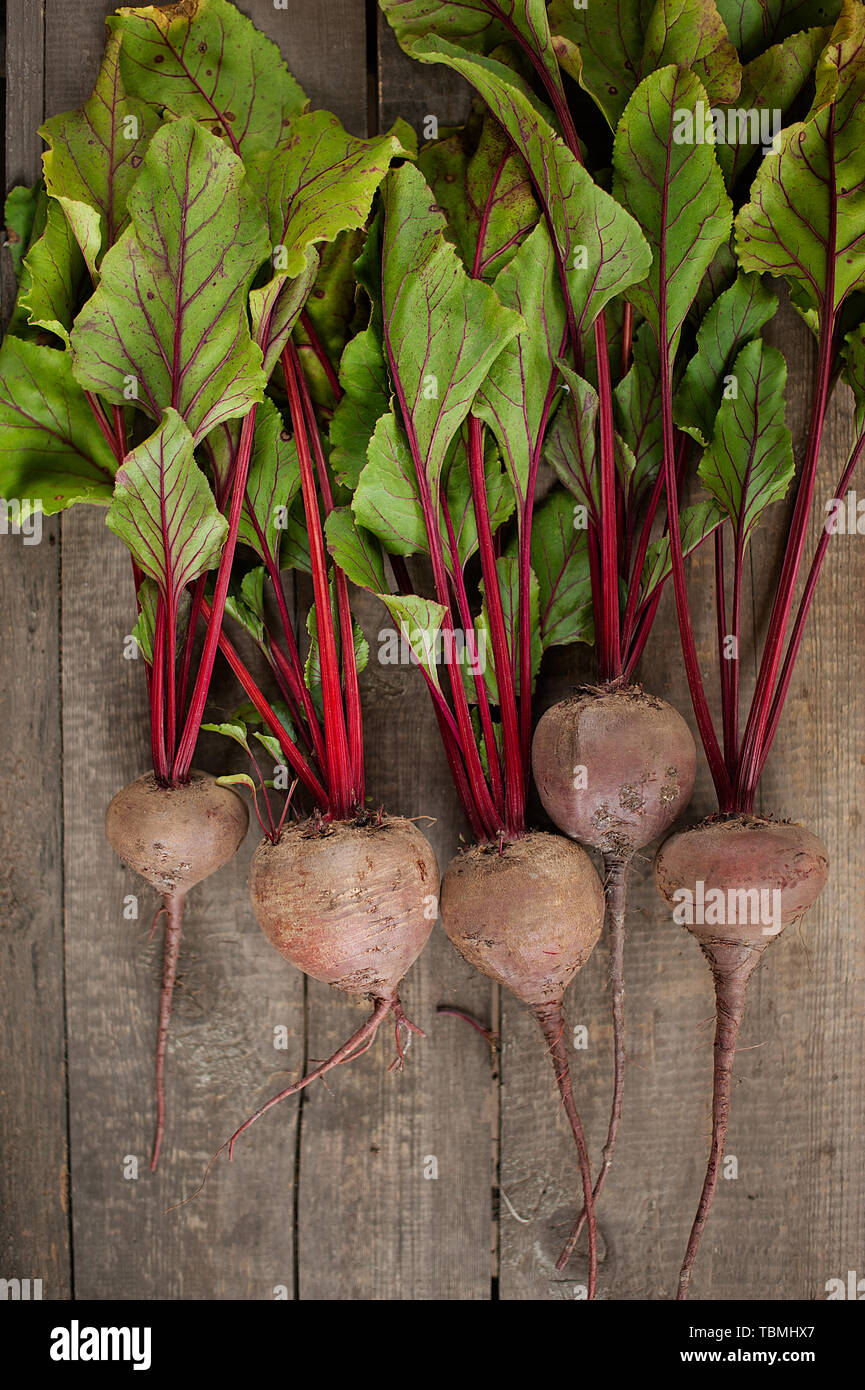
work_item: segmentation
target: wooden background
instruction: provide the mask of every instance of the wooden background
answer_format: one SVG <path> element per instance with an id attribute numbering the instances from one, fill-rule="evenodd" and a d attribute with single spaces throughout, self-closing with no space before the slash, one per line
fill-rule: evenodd
<path id="1" fill-rule="evenodd" d="M 542 1043 L 531 1020 L 457 959 L 439 928 L 406 985 L 406 1006 L 428 1035 L 414 1044 L 402 1075 L 388 1075 L 392 1039 L 256 1126 L 194 1204 L 166 1216 L 163 1210 L 192 1190 L 214 1148 L 254 1106 L 354 1029 L 364 1006 L 303 981 L 264 941 L 248 907 L 244 871 L 252 848 L 191 898 L 168 1064 L 169 1132 L 159 1175 L 147 1171 L 160 945 L 147 939 L 154 902 L 112 855 L 101 828 L 110 795 L 148 766 L 143 669 L 121 653 L 134 616 L 127 558 L 97 509 L 80 508 L 47 526 L 40 547 L 0 537 L 0 1208 L 0 1277 L 42 1278 L 44 1298 L 480 1300 L 573 1299 L 586 1267 L 580 1259 L 561 1277 L 553 1262 L 575 1206 L 575 1169 Z M 828 843 L 834 866 L 830 886 L 805 924 L 775 945 L 753 983 L 738 1063 L 728 1151 L 738 1157 L 739 1179 L 722 1183 L 692 1290 L 696 1299 L 821 1299 L 827 1279 L 865 1272 L 865 1105 L 861 1077 L 865 1038 L 863 767 L 865 763 L 865 540 L 835 538 L 763 790 L 763 809 L 808 822 Z M 671 1294 L 705 1164 L 711 1058 L 710 977 L 696 945 L 655 900 L 649 856 L 636 868 L 628 942 L 629 1086 L 617 1157 L 600 1211 L 602 1299 L 668 1299 Z M 358 135 L 404 115 L 419 131 L 424 115 L 461 119 L 466 92 L 441 70 L 411 65 L 364 0 L 243 0 L 242 8 L 276 41 L 315 105 L 331 108 Z M 7 0 L 5 185 L 38 175 L 40 119 L 84 100 L 98 69 L 107 0 Z M 364 683 L 371 792 L 395 812 L 436 817 L 430 832 L 443 867 L 462 829 L 429 707 L 417 673 L 372 664 Z M 588 1025 L 590 1048 L 574 1056 L 579 1100 L 596 1154 L 604 1136 L 611 1069 L 603 944 L 569 994 L 570 1022 Z M 646 662 L 654 691 L 689 712 L 670 595 L 661 612 Z M 800 450 L 812 346 L 791 317 L 777 334 L 792 375 L 790 418 Z M 765 626 L 767 583 L 784 514 L 754 544 L 748 608 L 752 626 Z M 841 398 L 830 415 L 819 500 L 830 497 L 850 435 L 848 400 Z M 504 1045 L 495 1063 L 481 1036 L 434 1010 L 444 1000 L 471 1010 L 500 1030 Z M 580 674 L 561 657 L 546 668 L 540 699 L 551 704 Z M 714 625 L 707 585 L 698 630 L 708 668 Z M 712 809 L 708 778 L 702 775 L 692 811 Z M 381 616 L 369 603 L 360 614 L 374 645 Z M 123 899 L 139 893 L 140 920 L 124 921 Z M 198 761 L 217 769 L 220 749 L 204 744 Z M 288 1027 L 288 1050 L 274 1050 L 274 1027 Z M 138 1180 L 123 1176 L 129 1155 L 140 1160 Z"/>

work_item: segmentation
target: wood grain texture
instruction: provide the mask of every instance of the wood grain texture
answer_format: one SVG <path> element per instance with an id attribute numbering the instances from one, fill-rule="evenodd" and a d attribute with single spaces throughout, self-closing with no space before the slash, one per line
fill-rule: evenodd
<path id="1" fill-rule="evenodd" d="M 356 1028 L 364 1005 L 304 980 L 275 954 L 254 923 L 244 883 L 254 832 L 239 858 L 190 897 L 167 1071 L 169 1125 L 161 1174 L 147 1172 L 161 942 L 147 940 L 155 897 L 117 862 L 103 836 L 104 809 L 113 792 L 148 766 L 144 670 L 122 653 L 134 616 L 128 558 L 96 509 L 78 508 L 63 519 L 62 598 L 58 523 L 48 524 L 40 547 L 0 536 L 0 637 L 3 641 L 0 765 L 9 813 L 0 826 L 0 1068 L 0 1277 L 43 1278 L 45 1297 L 354 1300 L 574 1300 L 586 1276 L 581 1254 L 562 1276 L 553 1267 L 579 1198 L 573 1149 L 537 1024 L 455 956 L 439 925 L 406 982 L 403 1002 L 427 1036 L 414 1040 L 401 1074 L 386 1071 L 395 1051 L 389 1027 L 367 1055 L 272 1114 L 242 1139 L 231 1168 L 221 1159 L 197 1201 L 166 1216 L 163 1209 L 192 1192 L 213 1150 L 250 1111 Z M 762 791 L 762 809 L 803 821 L 825 838 L 834 865 L 829 887 L 802 927 L 775 943 L 753 981 L 737 1061 L 727 1153 L 738 1158 L 739 1178 L 722 1182 L 691 1289 L 693 1299 L 821 1299 L 828 1279 L 859 1269 L 865 1236 L 865 1099 L 859 1079 L 865 1034 L 863 778 L 865 774 L 865 633 L 859 620 L 865 576 L 863 536 L 834 537 Z M 602 1299 L 670 1298 L 704 1171 L 708 1141 L 712 1002 L 710 974 L 694 941 L 664 913 L 654 890 L 650 846 L 632 869 L 627 952 L 628 1082 L 618 1152 L 599 1213 Z M 443 868 L 465 834 L 425 690 L 416 671 L 377 661 L 384 610 L 364 595 L 356 607 L 373 653 L 363 684 L 370 797 L 398 814 L 422 817 Z M 86 97 L 101 56 L 106 0 L 8 0 L 6 185 L 38 174 L 38 121 L 48 115 Z M 359 0 L 242 1 L 241 7 L 276 41 L 314 104 L 332 109 L 359 135 L 368 127 L 367 5 Z M 466 115 L 468 90 L 444 69 L 411 63 L 378 16 L 373 118 L 381 129 L 402 114 L 423 138 L 427 115 L 445 125 Z M 586 1025 L 589 1048 L 572 1052 L 577 1099 L 596 1156 L 606 1131 L 611 1058 L 604 940 L 565 999 L 570 1025 Z M 753 641 L 768 622 L 769 587 L 790 510 L 779 506 L 755 537 L 747 603 L 743 695 L 754 685 Z M 646 685 L 691 718 L 671 593 L 665 596 L 642 670 Z M 791 371 L 788 416 L 801 459 L 814 350 L 801 323 L 787 310 L 772 331 Z M 717 710 L 710 552 L 690 566 L 699 657 Z M 850 440 L 850 402 L 840 392 L 827 424 L 811 544 Z M 537 713 L 592 673 L 584 654 L 554 654 L 544 664 Z M 500 1024 L 504 1048 L 494 1069 L 486 1042 L 458 1020 L 435 1016 L 440 1001 Z M 75 1288 L 71 1290 L 66 1190 L 66 1033 Z M 713 809 L 712 785 L 702 764 L 690 818 Z M 206 737 L 196 762 L 222 771 L 226 749 Z M 237 694 L 220 670 L 213 708 L 231 709 Z M 138 897 L 139 919 L 124 920 L 124 900 Z M 123 1176 L 128 1155 L 139 1160 L 138 1179 Z M 286 1029 L 287 1048 L 273 1047 L 276 1027 Z"/>
<path id="2" fill-rule="evenodd" d="M 454 1019 L 436 1019 L 436 1003 L 456 999 L 472 1011 L 489 1014 L 489 989 L 454 955 L 439 926 L 405 982 L 404 1002 L 409 1015 L 427 1034 L 413 1040 L 403 1072 L 386 1071 L 395 1054 L 392 1030 L 386 1026 L 371 1053 L 331 1075 L 327 1085 L 305 1095 L 301 1112 L 299 1215 L 300 1298 L 307 1299 L 487 1299 L 490 1290 L 491 1142 L 494 1109 L 489 1082 L 489 1053 L 482 1040 Z M 420 819 L 443 867 L 454 851 L 462 827 L 430 704 L 416 670 L 379 663 L 380 631 L 392 624 L 383 607 L 369 596 L 357 595 L 356 612 L 370 642 L 371 660 L 362 682 L 369 797 L 395 813 Z M 366 1004 L 354 1003 L 313 982 L 309 983 L 309 1056 L 327 1057 L 357 1025 Z M 401 53 L 381 57 L 378 121 L 382 130 L 394 120 L 406 82 Z M 309 78 L 309 91 L 320 90 L 327 105 L 333 84 L 331 55 L 322 53 L 319 76 Z M 361 6 L 328 3 L 335 30 L 344 11 Z M 343 118 L 358 130 L 366 115 L 359 108 Z"/>
<path id="3" fill-rule="evenodd" d="M 58 646 L 60 549 L 58 523 L 44 523 L 41 544 L 25 545 L 22 535 L 0 535 L 0 642 L 3 651 L 0 685 L 0 782 L 5 810 L 0 822 L 0 1200 L 0 1278 L 41 1279 L 44 1298 L 67 1298 L 70 1278 L 63 971 L 60 686 Z M 39 175 L 41 143 L 37 134 L 44 103 L 42 4 L 11 0 L 7 6 L 5 171 L 7 185 L 34 182 Z M 3 256 L 4 324 L 14 301 L 14 277 L 6 252 Z"/>
<path id="4" fill-rule="evenodd" d="M 167 1067 L 168 1130 L 160 1172 L 152 1177 L 147 1166 L 154 1116 L 152 1076 L 161 956 L 159 933 L 148 939 L 156 896 L 121 865 L 104 839 L 103 812 L 114 792 L 149 766 L 145 683 L 141 662 L 123 660 L 124 639 L 135 619 L 129 556 L 105 526 L 102 510 L 78 507 L 65 518 L 63 580 L 64 786 L 71 1142 L 77 1298 L 268 1299 L 294 1285 L 294 1116 L 286 1112 L 280 1125 L 253 1129 L 230 1170 L 223 1159 L 198 1199 L 177 1213 L 162 1212 L 194 1190 L 212 1153 L 253 1107 L 260 1088 L 275 1089 L 302 1063 L 303 1005 L 299 979 L 273 953 L 252 918 L 244 883 L 254 835 L 239 858 L 189 896 Z M 53 0 L 47 15 L 47 68 L 51 111 L 76 104 L 88 93 L 101 53 L 104 0 L 69 6 Z M 222 770 L 224 748 L 204 743 L 196 762 Z M 139 900 L 138 921 L 123 920 L 124 899 L 133 893 Z M 274 1050 L 274 1029 L 287 1028 L 288 1050 Z M 124 1177 L 127 1155 L 138 1159 L 138 1180 Z M 214 705 L 237 700 L 236 690 L 215 693 Z M 73 51 L 83 56 L 72 68 L 67 57 Z"/>
<path id="5" fill-rule="evenodd" d="M 738 1158 L 738 1179 L 721 1182 L 692 1284 L 691 1299 L 820 1299 L 829 1278 L 845 1276 L 865 1238 L 862 1093 L 854 1074 L 862 1052 L 865 975 L 863 960 L 862 858 L 863 634 L 857 619 L 865 573 L 863 538 L 838 536 L 830 549 L 780 732 L 763 780 L 761 810 L 805 822 L 825 839 L 835 868 L 826 891 L 802 925 L 774 944 L 752 982 L 737 1056 L 727 1154 Z M 628 1066 L 624 1113 L 615 1160 L 597 1216 L 602 1243 L 598 1297 L 609 1299 L 671 1298 L 705 1169 L 709 1141 L 713 1001 L 710 975 L 695 942 L 663 910 L 655 892 L 650 846 L 632 869 L 626 955 Z M 502 1207 L 502 1298 L 572 1299 L 585 1279 L 585 1258 L 575 1257 L 564 1280 L 553 1266 L 569 1222 L 575 1181 L 570 1139 L 555 1108 L 552 1074 L 534 1025 L 514 1003 L 505 1001 L 502 1109 L 502 1186 L 521 1219 Z M 589 1026 L 590 1050 L 574 1054 L 577 1096 L 596 1155 L 604 1141 L 611 1062 L 610 1029 L 603 990 L 605 965 L 603 940 L 566 999 L 570 1020 Z M 755 535 L 743 647 L 743 702 L 754 689 L 754 634 L 765 635 L 772 582 L 790 511 L 781 505 Z M 679 652 L 673 596 L 667 593 L 641 669 L 645 685 L 693 720 Z M 813 362 L 812 344 L 797 317 L 785 308 L 771 333 L 787 357 L 790 380 L 788 420 L 801 459 Z M 698 652 L 714 713 L 717 708 L 712 558 L 708 549 L 689 568 Z M 851 440 L 850 397 L 841 389 L 827 423 L 810 548 Z M 545 667 L 537 712 L 561 697 L 586 674 L 577 662 L 562 656 Z M 687 821 L 696 821 L 716 807 L 704 761 Z"/>
<path id="6" fill-rule="evenodd" d="M 438 925 L 422 956 L 407 976 L 402 1000 L 409 1015 L 427 1035 L 413 1040 L 402 1073 L 386 1071 L 396 1054 L 392 1031 L 386 1026 L 371 1053 L 329 1077 L 329 1093 L 320 1088 L 306 1097 L 302 1117 L 299 1231 L 300 1289 L 301 1298 L 374 1300 L 483 1299 L 489 1298 L 493 1106 L 487 1045 L 459 1020 L 435 1016 L 438 1002 L 452 1002 L 482 1017 L 489 1017 L 489 986 L 456 956 Z M 364 596 L 355 610 L 371 644 L 372 660 L 362 679 L 369 791 L 374 803 L 409 817 L 433 817 L 418 823 L 432 841 L 442 868 L 456 850 L 461 822 L 428 699 L 415 669 L 378 664 L 379 632 L 391 623 L 378 601 Z M 310 1056 L 326 1057 L 357 1027 L 364 1007 L 310 984 Z"/>

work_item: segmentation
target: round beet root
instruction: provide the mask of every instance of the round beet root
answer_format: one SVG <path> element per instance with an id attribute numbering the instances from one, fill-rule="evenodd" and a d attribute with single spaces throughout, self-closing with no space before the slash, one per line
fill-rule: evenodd
<path id="1" fill-rule="evenodd" d="M 574 1139 L 580 1167 L 589 1246 L 588 1298 L 594 1298 L 597 1272 L 597 1244 L 592 1175 L 584 1134 L 574 1100 L 565 1034 L 563 996 L 574 975 L 584 964 L 598 940 L 604 917 L 604 893 L 590 858 L 580 846 L 558 836 L 536 832 L 506 843 L 478 845 L 458 854 L 450 863 L 443 878 L 440 909 L 443 925 L 453 945 L 468 962 L 530 1006 L 540 1026 L 552 1062 L 561 1099 Z"/>
<path id="2" fill-rule="evenodd" d="M 604 915 L 604 897 L 599 878 L 587 854 L 580 847 L 560 837 L 538 832 L 504 844 L 476 846 L 459 854 L 450 862 L 442 881 L 441 916 L 447 934 L 458 951 L 481 972 L 507 988 L 525 1003 L 534 1006 L 561 1000 L 574 974 L 582 967 L 598 940 Z"/>
<path id="3" fill-rule="evenodd" d="M 150 1171 L 156 1170 L 165 1128 L 164 1073 L 173 994 L 180 948 L 185 893 L 229 862 L 241 845 L 248 829 L 248 813 L 244 803 L 231 789 L 219 785 L 211 775 L 193 770 L 187 783 L 172 787 L 162 786 L 151 772 L 137 779 L 116 794 L 106 812 L 106 835 L 113 849 L 124 862 L 162 895 L 162 904 L 156 917 L 165 916 L 163 963 L 155 1073 L 157 1121 Z"/>
<path id="4" fill-rule="evenodd" d="M 258 921 L 270 941 L 296 968 L 345 992 L 393 1000 L 401 980 L 421 952 L 434 925 L 438 882 L 437 862 L 429 842 L 411 821 L 385 816 L 365 822 L 308 822 L 287 826 L 276 845 L 265 839 L 254 852 L 249 879 L 250 897 Z"/>
<path id="5" fill-rule="evenodd" d="M 584 690 L 548 710 L 538 723 L 532 746 L 533 774 L 543 806 L 560 830 L 585 844 L 625 859 L 668 829 L 690 801 L 696 772 L 696 747 L 684 719 L 667 703 L 631 687 L 618 690 Z"/>
<path id="6" fill-rule="evenodd" d="M 696 747 L 687 724 L 671 706 L 634 686 L 617 689 L 585 689 L 548 710 L 537 724 L 532 747 L 532 763 L 535 782 L 545 809 L 562 832 L 603 852 L 610 965 L 609 976 L 614 1045 L 614 1085 L 603 1162 L 595 1188 L 595 1200 L 600 1196 L 612 1161 L 623 1104 L 625 1076 L 624 948 L 628 865 L 635 852 L 667 829 L 690 801 L 696 772 Z M 576 1246 L 583 1219 L 579 1219 L 556 1265 L 562 1270 Z"/>
<path id="7" fill-rule="evenodd" d="M 802 826 L 743 815 L 709 820 L 690 830 L 673 835 L 660 849 L 656 863 L 656 880 L 661 897 L 674 909 L 674 917 L 696 937 L 713 973 L 716 1000 L 711 1145 L 703 1187 L 679 1277 L 677 1300 L 687 1299 L 691 1275 L 711 1207 L 724 1150 L 731 1098 L 732 1076 L 737 1039 L 744 1012 L 748 981 L 767 946 L 783 929 L 799 919 L 820 894 L 828 877 L 829 859 L 821 840 Z"/>
<path id="8" fill-rule="evenodd" d="M 161 786 L 151 772 L 139 778 L 114 795 L 106 813 L 106 835 L 113 849 L 124 862 L 163 895 L 182 894 L 217 871 L 232 859 L 246 835 L 249 816 L 244 802 L 230 789 L 220 785 L 208 774 L 193 770 L 187 783 L 176 787 Z"/>
<path id="9" fill-rule="evenodd" d="M 390 1015 L 394 1021 L 398 1056 L 395 1066 L 403 1064 L 403 1033 L 422 1032 L 404 1014 L 398 991 L 402 979 L 425 945 L 437 916 L 439 878 L 436 858 L 428 841 L 410 820 L 386 816 L 362 818 L 349 822 L 312 820 L 287 826 L 276 843 L 265 839 L 254 852 L 249 879 L 250 898 L 262 931 L 285 958 L 304 973 L 346 993 L 367 995 L 373 1006 L 369 1017 L 335 1053 L 269 1100 L 242 1124 L 225 1144 L 231 1160 L 236 1140 L 267 1111 L 337 1066 L 357 1058 L 371 1046 L 383 1021 Z"/>
<path id="10" fill-rule="evenodd" d="M 828 853 L 819 838 L 803 826 L 751 816 L 712 819 L 696 827 L 672 835 L 661 848 L 656 859 L 656 880 L 660 896 L 676 910 L 676 916 L 701 943 L 729 942 L 762 947 L 810 908 L 826 884 L 829 868 Z"/>

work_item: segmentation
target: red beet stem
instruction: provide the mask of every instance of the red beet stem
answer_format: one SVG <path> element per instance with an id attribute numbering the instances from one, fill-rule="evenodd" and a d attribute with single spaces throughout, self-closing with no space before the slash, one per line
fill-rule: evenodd
<path id="1" fill-rule="evenodd" d="M 597 1238 L 590 1163 L 581 1122 L 575 1105 L 566 1045 L 564 1039 L 566 1026 L 561 1001 L 534 1006 L 534 1012 L 548 1046 L 564 1108 L 570 1124 L 577 1150 L 583 1185 L 584 1205 L 587 1215 L 589 1254 L 588 1299 L 594 1300 L 597 1277 Z"/>
<path id="2" fill-rule="evenodd" d="M 711 1144 L 707 1168 L 696 1216 L 691 1231 L 679 1278 L 677 1301 L 687 1300 L 691 1275 L 711 1208 L 726 1139 L 731 1097 L 732 1072 L 737 1038 L 744 1011 L 748 978 L 758 963 L 764 947 L 718 942 L 701 944 L 713 972 L 716 1001 L 716 1029 L 714 1043 L 714 1060 Z"/>
<path id="3" fill-rule="evenodd" d="M 164 894 L 159 915 L 164 913 L 166 917 L 163 946 L 163 963 L 155 1069 L 155 1085 L 157 1108 L 157 1120 L 150 1167 L 152 1172 L 156 1170 L 165 1131 L 166 1117 L 164 1082 L 165 1066 L 174 988 L 177 971 L 182 930 L 184 896 L 180 893 Z"/>
<path id="4" fill-rule="evenodd" d="M 608 854 L 604 856 L 605 874 L 606 915 L 609 949 L 609 969 L 610 997 L 613 1031 L 614 1065 L 614 1083 L 607 1137 L 604 1147 L 602 1165 L 593 1190 L 594 1203 L 598 1201 L 611 1165 L 623 1103 L 626 1056 L 625 1050 L 624 993 L 624 952 L 626 897 L 626 878 L 630 857 Z M 572 1256 L 586 1220 L 587 1213 L 584 1207 L 556 1264 L 557 1271 L 563 1270 Z"/>

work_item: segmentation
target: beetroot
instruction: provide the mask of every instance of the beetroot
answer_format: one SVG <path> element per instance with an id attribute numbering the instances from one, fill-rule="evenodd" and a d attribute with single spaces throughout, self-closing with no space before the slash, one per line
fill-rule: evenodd
<path id="1" fill-rule="evenodd" d="M 583 1131 L 574 1101 L 565 1037 L 563 998 L 569 983 L 588 958 L 599 937 L 604 913 L 603 889 L 589 858 L 577 845 L 546 833 L 534 832 L 498 845 L 476 845 L 454 857 L 443 877 L 440 906 L 443 925 L 454 946 L 467 961 L 530 1007 L 537 1019 L 551 1055 L 557 1083 L 578 1151 L 589 1237 L 589 1298 L 594 1298 L 597 1268 L 596 1237 L 591 1171 Z"/>
<path id="2" fill-rule="evenodd" d="M 150 1170 L 155 1171 L 165 1131 L 164 1071 L 172 1000 L 181 940 L 183 908 L 186 892 L 229 862 L 245 838 L 248 826 L 246 805 L 229 789 L 218 784 L 209 774 L 193 770 L 187 783 L 163 787 L 152 772 L 138 778 L 115 795 L 106 812 L 106 835 L 113 849 L 126 864 L 148 882 L 163 897 L 158 916 L 166 914 L 156 1062 L 157 1121 Z"/>
<path id="3" fill-rule="evenodd" d="M 537 725 L 532 746 L 533 775 L 543 804 L 552 821 L 567 835 L 599 850 L 609 859 L 627 862 L 634 852 L 667 830 L 690 801 L 696 770 L 696 747 L 686 722 L 671 706 L 634 686 L 617 689 L 587 689 L 547 710 Z"/>
<path id="4" fill-rule="evenodd" d="M 711 1147 L 705 1179 L 679 1279 L 678 1299 L 686 1299 L 692 1271 L 712 1203 L 727 1131 L 736 1040 L 744 1011 L 747 982 L 766 948 L 784 928 L 799 920 L 821 893 L 827 881 L 829 861 L 825 847 L 813 833 L 799 825 L 741 814 L 725 818 L 713 818 L 692 829 L 671 836 L 656 857 L 656 880 L 661 897 L 674 908 L 674 916 L 696 937 L 713 973 L 716 1001 Z"/>
<path id="5" fill-rule="evenodd" d="M 399 1062 L 403 1054 L 401 1030 L 420 1032 L 405 1016 L 399 997 L 399 984 L 426 944 L 434 923 L 439 874 L 431 845 L 411 821 L 394 817 L 361 816 L 350 822 L 315 819 L 286 827 L 277 841 L 263 840 L 253 856 L 248 887 L 254 911 L 265 935 L 288 961 L 306 974 L 350 995 L 364 994 L 372 1003 L 371 1015 L 337 1052 L 258 1109 L 228 1140 L 229 1159 L 239 1136 L 267 1111 L 341 1063 L 352 1059 L 370 1047 L 382 1022 L 389 1014 L 394 1018 Z"/>
<path id="6" fill-rule="evenodd" d="M 556 825 L 567 834 L 601 851 L 604 859 L 607 926 L 610 956 L 609 975 L 614 1047 L 614 1084 L 607 1138 L 594 1193 L 597 1201 L 611 1164 L 623 1104 L 625 1061 L 624 1028 L 624 945 L 627 871 L 634 852 L 668 829 L 690 800 L 696 772 L 696 747 L 686 722 L 669 704 L 634 687 L 588 688 L 549 709 L 539 721 L 532 744 L 532 763 L 535 782 L 544 807 Z M 560 1270 L 567 1264 L 583 1223 L 580 1217 L 557 1264 Z"/>

